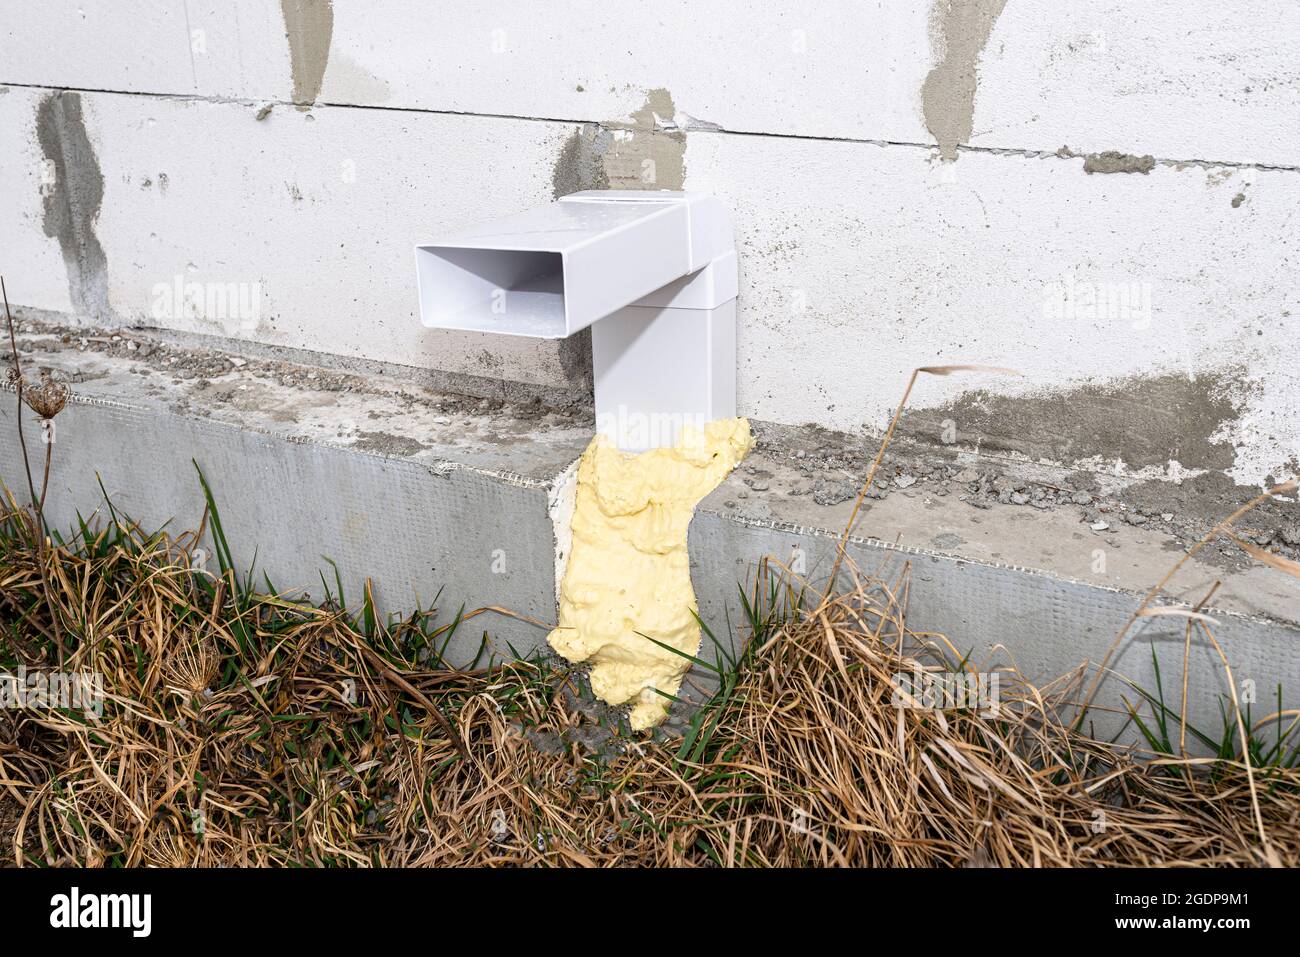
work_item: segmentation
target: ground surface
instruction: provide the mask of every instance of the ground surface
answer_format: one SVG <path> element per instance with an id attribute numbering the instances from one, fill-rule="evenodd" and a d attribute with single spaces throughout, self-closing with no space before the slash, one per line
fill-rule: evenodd
<path id="1" fill-rule="evenodd" d="M 1177 709 L 1146 722 L 1147 757 L 1090 740 L 1064 723 L 1087 698 L 1082 688 L 1037 689 L 1007 671 L 997 693 L 962 703 L 926 703 L 895 681 L 900 673 L 968 674 L 951 650 L 963 638 L 913 632 L 889 582 L 873 580 L 821 602 L 777 577 L 765 577 L 749 592 L 741 655 L 716 658 L 719 690 L 676 736 L 631 734 L 619 712 L 592 704 L 582 671 L 542 659 L 447 669 L 439 655 L 460 619 L 431 612 L 405 619 L 379 619 L 368 590 L 353 607 L 319 607 L 258 593 L 230 570 L 222 548 L 219 573 L 194 569 L 194 534 L 158 535 L 112 523 L 69 547 L 34 547 L 29 519 L 11 511 L 0 516 L 0 624 L 4 667 L 98 673 L 105 684 L 101 710 L 34 703 L 0 712 L 0 832 L 9 862 L 29 866 L 291 866 L 496 865 L 895 866 L 1294 865 L 1300 858 L 1294 799 L 1300 783 L 1292 720 L 1256 713 L 1213 738 L 1216 760 L 1186 763 Z M 1266 731 L 1287 722 L 1281 747 Z"/>

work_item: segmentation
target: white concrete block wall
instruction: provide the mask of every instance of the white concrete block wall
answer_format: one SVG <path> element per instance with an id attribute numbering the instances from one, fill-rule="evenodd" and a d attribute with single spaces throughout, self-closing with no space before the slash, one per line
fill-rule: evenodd
<path id="1" fill-rule="evenodd" d="M 498 340 L 424 330 L 414 316 L 414 245 L 434 232 L 537 204 L 550 190 L 548 162 L 569 130 L 558 125 L 372 110 L 277 110 L 260 122 L 246 106 L 195 99 L 81 93 L 86 125 L 104 176 L 104 197 L 94 229 L 109 258 L 108 295 L 112 313 L 122 322 L 261 341 L 265 343 L 544 384 L 563 382 L 554 345 L 525 339 Z M 173 292 L 177 285 L 238 286 L 258 315 L 204 302 L 189 309 Z M 15 88 L 6 98 L 31 119 L 45 90 Z M 56 251 L 45 272 L 57 278 L 63 271 L 53 239 L 38 246 Z M 40 236 L 39 194 L 27 209 Z M 494 187 L 484 183 L 486 155 L 493 156 Z"/>
<path id="2" fill-rule="evenodd" d="M 1300 240 L 1300 7 L 1290 0 L 1102 2 L 1070 5 L 1046 0 L 842 0 L 809 6 L 760 2 L 560 3 L 282 0 L 0 3 L 0 115 L 13 146 L 0 155 L 0 211 L 8 228 L 2 267 L 17 303 L 70 314 L 89 301 L 45 222 L 51 184 L 36 114 L 54 90 L 75 90 L 104 195 L 88 224 L 105 254 L 103 317 L 564 388 L 575 379 L 572 355 L 552 344 L 429 333 L 416 323 L 410 246 L 442 229 L 550 200 L 556 189 L 604 172 L 615 186 L 646 157 L 660 159 L 658 187 L 713 190 L 733 206 L 741 252 L 740 405 L 746 415 L 849 429 L 883 424 L 912 366 L 943 361 L 991 362 L 1021 369 L 1022 380 L 931 379 L 915 396 L 918 407 L 959 408 L 965 389 L 1013 399 L 1033 427 L 1035 402 L 1092 387 L 1128 411 L 1124 429 L 1140 432 L 1185 404 L 1229 408 L 1188 444 L 1227 449 L 1228 458 L 1173 448 L 1163 461 L 1133 461 L 1125 435 L 1097 445 L 1083 404 L 1077 433 L 1043 438 L 1052 459 L 1088 467 L 1170 477 L 1203 468 L 1223 469 L 1245 484 L 1300 470 Z M 261 296 L 258 322 L 217 321 L 159 307 L 157 290 L 180 277 L 186 282 L 255 284 Z M 1077 296 L 1137 289 L 1139 310 L 1052 309 L 1067 282 Z M 1171 404 L 1149 411 L 1144 383 L 1182 379 Z M 1105 150 L 1124 155 L 1101 164 L 1137 172 L 1085 172 Z"/>
<path id="3" fill-rule="evenodd" d="M 24 303 L 59 312 L 68 312 L 72 309 L 67 272 L 59 243 L 45 234 L 43 227 L 43 196 L 50 186 L 50 176 L 34 134 L 35 114 L 38 96 L 45 92 L 1 87 L 7 91 L 0 98 L 0 129 L 5 131 L 9 146 L 0 162 L 0 220 L 7 225 L 0 248 L 3 261 L 0 269 L 14 292 L 14 302 Z"/>
<path id="4" fill-rule="evenodd" d="M 1085 175 L 1082 162 L 971 152 L 951 166 L 918 162 L 915 152 L 857 143 L 703 135 L 691 137 L 686 159 L 694 187 L 718 193 L 737 211 L 744 306 L 740 332 L 739 396 L 742 407 L 759 418 L 792 423 L 814 422 L 848 430 L 888 420 L 911 368 L 957 360 L 1016 368 L 1021 379 L 925 378 L 915 394 L 918 406 L 942 404 L 975 387 L 1028 396 L 1074 388 L 1096 379 L 1135 382 L 1148 377 L 1243 369 L 1245 415 L 1224 428 L 1223 439 L 1239 445 L 1236 475 L 1255 482 L 1300 449 L 1300 253 L 1295 234 L 1300 208 L 1300 176 L 1293 172 L 1161 166 L 1144 175 Z M 1092 316 L 1055 307 L 1072 277 L 1098 288 L 1148 289 L 1151 309 L 1102 309 Z M 1140 431 L 1156 410 L 1135 409 L 1129 427 Z M 1254 199 L 1234 209 L 1232 198 L 1244 189 Z"/>

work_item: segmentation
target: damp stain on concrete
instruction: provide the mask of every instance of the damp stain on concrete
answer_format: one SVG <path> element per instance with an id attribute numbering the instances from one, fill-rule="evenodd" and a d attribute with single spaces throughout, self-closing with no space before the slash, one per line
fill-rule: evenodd
<path id="1" fill-rule="evenodd" d="M 931 44 L 939 61 L 928 74 L 922 86 L 922 109 L 927 128 L 938 144 L 942 159 L 951 162 L 957 158 L 957 147 L 969 141 L 972 133 L 975 98 L 978 81 L 978 61 L 996 22 L 1006 4 L 1006 0 L 936 0 L 931 12 L 930 23 Z"/>
<path id="2" fill-rule="evenodd" d="M 552 193 L 555 200 L 578 191 L 609 188 L 609 180 L 604 168 L 603 159 L 612 139 L 612 134 L 593 123 L 580 125 L 565 141 L 552 170 Z"/>
<path id="3" fill-rule="evenodd" d="M 1089 154 L 1085 157 L 1084 172 L 1092 174 L 1140 173 L 1146 175 L 1156 166 L 1154 156 L 1129 154 L 1116 151 L 1105 151 L 1100 153 Z"/>
<path id="4" fill-rule="evenodd" d="M 670 93 L 663 88 L 648 92 L 644 103 L 628 119 L 583 124 L 566 139 L 554 166 L 552 176 L 553 195 L 557 198 L 584 189 L 649 189 L 680 190 L 684 188 L 686 135 L 675 123 L 676 108 Z"/>
<path id="5" fill-rule="evenodd" d="M 293 90 L 292 101 L 302 107 L 314 103 L 319 95 L 329 57 L 334 17 L 331 0 L 281 0 L 280 4 L 290 51 Z"/>
<path id="6" fill-rule="evenodd" d="M 1122 460 L 1127 468 L 1164 467 L 1176 460 L 1184 469 L 1229 470 L 1236 462 L 1232 442 L 1214 438 L 1222 426 L 1239 418 L 1248 386 L 1242 375 L 1227 372 L 1191 377 L 1175 374 L 1091 384 L 1059 392 L 1012 397 L 978 390 L 965 393 L 953 402 L 938 408 L 912 410 L 904 414 L 901 430 L 937 441 L 953 438 L 944 431 L 955 426 L 957 444 L 978 446 L 984 452 L 1020 453 L 1032 460 L 1072 464 L 1096 458 L 1106 461 Z"/>
<path id="7" fill-rule="evenodd" d="M 103 199 L 104 181 L 85 123 L 80 95 L 72 92 L 53 92 L 40 101 L 36 115 L 37 138 L 50 174 L 42 188 L 43 211 L 42 224 L 44 233 L 58 242 L 65 264 L 72 307 L 77 316 L 103 320 L 109 318 L 106 254 L 94 230 Z"/>
<path id="8" fill-rule="evenodd" d="M 559 341 L 558 348 L 558 360 L 566 383 L 578 394 L 594 397 L 594 378 L 592 352 L 592 333 L 589 327 Z"/>

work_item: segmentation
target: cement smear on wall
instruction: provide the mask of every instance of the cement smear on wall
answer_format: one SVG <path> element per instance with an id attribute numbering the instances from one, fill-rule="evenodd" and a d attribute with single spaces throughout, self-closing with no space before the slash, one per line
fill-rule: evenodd
<path id="1" fill-rule="evenodd" d="M 926 125 L 938 144 L 943 161 L 954 161 L 957 157 L 957 147 L 968 142 L 972 133 L 979 57 L 1007 0 L 936 0 L 931 12 L 930 38 L 938 61 L 925 79 L 922 90 L 922 104 Z"/>
<path id="2" fill-rule="evenodd" d="M 670 93 L 662 88 L 648 92 L 645 103 L 627 119 L 583 124 L 564 142 L 552 173 L 553 193 L 556 198 L 582 189 L 652 189 L 679 190 L 684 189 L 686 134 L 675 125 L 676 108 Z"/>
<path id="3" fill-rule="evenodd" d="M 1232 443 L 1219 437 L 1225 425 L 1237 421 L 1250 383 L 1244 373 L 1235 370 L 1189 377 L 1180 373 L 1096 383 L 1020 396 L 999 395 L 982 390 L 967 391 L 953 402 L 933 408 L 906 411 L 903 428 L 909 433 L 928 437 L 937 444 L 954 443 L 1069 465 L 1091 461 L 1120 461 L 1128 469 L 1167 468 L 1172 461 L 1189 470 L 1224 470 L 1232 467 L 1236 457 Z"/>
<path id="4" fill-rule="evenodd" d="M 43 228 L 44 234 L 57 240 L 66 266 L 70 299 L 78 315 L 103 322 L 110 317 L 107 287 L 107 262 L 104 250 L 95 232 L 95 225 L 103 199 L 104 181 L 86 126 L 80 95 L 70 92 L 55 92 L 40 101 L 36 117 L 37 138 L 44 158 L 46 175 L 42 184 Z"/>
<path id="5" fill-rule="evenodd" d="M 290 51 L 292 75 L 292 98 L 294 103 L 302 107 L 314 103 L 319 96 L 330 54 L 334 17 L 332 0 L 281 0 L 280 4 Z"/>

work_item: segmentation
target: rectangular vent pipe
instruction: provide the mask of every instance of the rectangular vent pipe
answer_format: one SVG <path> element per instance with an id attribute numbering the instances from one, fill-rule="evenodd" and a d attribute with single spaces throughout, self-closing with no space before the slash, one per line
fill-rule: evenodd
<path id="1" fill-rule="evenodd" d="M 415 248 L 421 323 L 427 327 L 552 339 L 567 337 L 591 325 L 597 429 L 627 452 L 675 444 L 682 427 L 735 416 L 735 311 L 737 266 L 729 215 L 719 200 L 702 193 L 657 191 L 583 191 L 543 207 L 473 227 Z"/>

